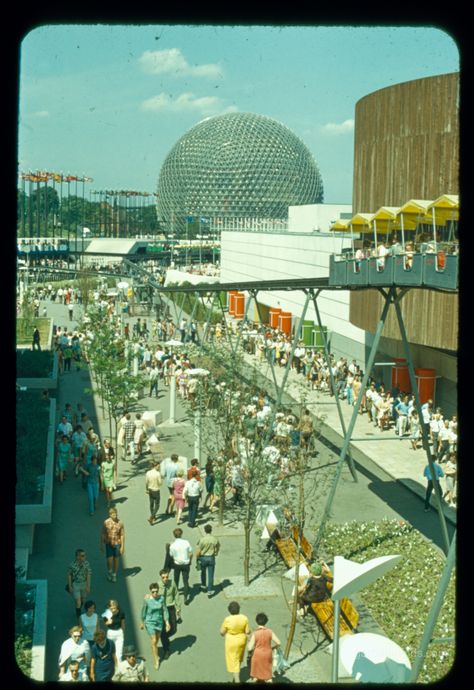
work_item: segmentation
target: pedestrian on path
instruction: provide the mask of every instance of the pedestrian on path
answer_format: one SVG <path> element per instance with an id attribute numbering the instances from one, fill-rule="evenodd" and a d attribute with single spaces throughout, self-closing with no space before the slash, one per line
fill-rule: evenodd
<path id="1" fill-rule="evenodd" d="M 94 635 L 94 641 L 91 650 L 91 656 L 90 673 L 91 681 L 96 682 L 104 682 L 111 681 L 118 666 L 115 644 L 112 639 L 107 639 L 106 633 L 100 629 Z"/>
<path id="2" fill-rule="evenodd" d="M 439 482 L 440 478 L 444 477 L 444 473 L 442 468 L 436 461 L 436 459 L 433 459 L 434 474 L 434 478 L 429 464 L 426 465 L 424 469 L 423 475 L 427 480 L 427 485 L 425 497 L 424 510 L 426 512 L 428 512 L 430 508 L 430 498 L 433 491 L 435 482 L 437 483 L 439 490 L 439 495 L 442 496 L 441 488 Z"/>
<path id="3" fill-rule="evenodd" d="M 77 476 L 79 466 L 82 459 L 83 454 L 87 437 L 81 425 L 77 424 L 73 432 L 72 437 L 72 449 L 74 464 L 74 472 Z"/>
<path id="4" fill-rule="evenodd" d="M 170 579 L 170 571 L 165 568 L 160 570 L 160 578 L 158 585 L 160 595 L 164 597 L 165 604 L 168 610 L 169 630 L 165 627 L 162 631 L 161 638 L 164 653 L 163 660 L 169 659 L 170 654 L 170 638 L 176 633 L 178 621 L 181 621 L 181 606 L 178 588 L 175 582 Z"/>
<path id="5" fill-rule="evenodd" d="M 60 439 L 57 445 L 57 472 L 60 484 L 63 483 L 66 476 L 66 471 L 68 468 L 69 463 L 72 457 L 72 453 L 70 441 L 68 436 L 65 433 Z"/>
<path id="6" fill-rule="evenodd" d="M 86 554 L 83 548 L 78 548 L 75 553 L 75 560 L 69 564 L 67 571 L 67 589 L 74 599 L 76 610 L 76 617 L 80 618 L 82 605 L 86 601 L 91 589 L 91 577 L 92 571 L 89 563 L 86 559 Z"/>
<path id="7" fill-rule="evenodd" d="M 134 438 L 135 432 L 135 422 L 132 420 L 130 412 L 125 415 L 125 420 L 122 425 L 124 432 L 124 445 L 125 451 L 124 456 L 124 460 L 126 460 L 127 453 L 130 453 L 132 461 L 133 463 L 135 456 Z"/>
<path id="8" fill-rule="evenodd" d="M 202 591 L 207 591 L 208 598 L 212 597 L 214 590 L 214 579 L 216 558 L 220 549 L 220 542 L 212 533 L 212 525 L 206 524 L 204 527 L 205 536 L 199 539 L 196 548 L 196 562 L 200 564 L 201 580 L 201 585 Z"/>
<path id="9" fill-rule="evenodd" d="M 112 582 L 116 582 L 120 556 L 124 554 L 125 540 L 125 529 L 123 524 L 118 518 L 118 513 L 116 508 L 109 508 L 109 517 L 104 521 L 101 533 L 101 549 L 103 552 L 105 548 L 107 567 L 107 579 Z"/>
<path id="10" fill-rule="evenodd" d="M 201 482 L 194 476 L 186 482 L 183 491 L 183 498 L 188 502 L 188 526 L 191 528 L 195 528 L 199 503 L 202 490 Z"/>
<path id="11" fill-rule="evenodd" d="M 40 336 L 40 332 L 39 330 L 36 326 L 33 331 L 32 338 L 32 351 L 36 350 L 41 351 Z"/>
<path id="12" fill-rule="evenodd" d="M 79 470 L 82 474 L 86 476 L 86 486 L 88 501 L 89 514 L 90 516 L 94 515 L 96 508 L 102 481 L 101 476 L 101 469 L 97 462 L 97 455 L 95 452 L 91 457 L 90 461 L 86 464 L 85 468 L 80 467 Z"/>
<path id="13" fill-rule="evenodd" d="M 149 397 L 153 397 L 153 392 L 158 399 L 158 384 L 160 371 L 157 364 L 156 360 L 153 360 L 148 375 L 150 388 L 149 391 Z"/>
<path id="14" fill-rule="evenodd" d="M 184 469 L 180 469 L 177 471 L 177 475 L 173 481 L 173 495 L 174 503 L 176 510 L 176 521 L 178 525 L 181 523 L 182 512 L 185 506 L 185 499 L 183 494 L 186 483 L 184 479 Z"/>
<path id="15" fill-rule="evenodd" d="M 117 670 L 113 678 L 113 681 L 124 682 L 149 682 L 149 675 L 143 659 L 137 657 L 137 653 L 135 647 L 131 645 L 124 647 L 124 659 L 119 662 Z"/>
<path id="16" fill-rule="evenodd" d="M 156 518 L 160 504 L 160 491 L 163 480 L 160 471 L 160 462 L 156 458 L 153 462 L 153 467 L 149 470 L 147 472 L 145 476 L 145 492 L 149 498 L 149 504 L 150 516 L 147 521 L 152 525 L 156 522 Z"/>
<path id="17" fill-rule="evenodd" d="M 102 487 L 106 495 L 107 507 L 110 508 L 113 500 L 113 491 L 116 485 L 117 478 L 116 477 L 117 470 L 115 460 L 115 454 L 112 447 L 110 445 L 107 449 L 107 453 L 105 453 L 100 467 L 101 479 Z"/>
<path id="18" fill-rule="evenodd" d="M 446 491 L 443 497 L 448 503 L 451 507 L 455 507 L 455 492 L 456 482 L 457 468 L 456 453 L 450 453 L 448 460 L 445 465 L 444 470 L 445 475 Z"/>
<path id="19" fill-rule="evenodd" d="M 173 514 L 174 498 L 173 482 L 177 475 L 179 468 L 178 462 L 180 457 L 176 454 L 172 454 L 170 458 L 166 458 L 164 462 L 164 478 L 169 491 L 169 495 L 165 514 Z"/>
<path id="20" fill-rule="evenodd" d="M 174 582 L 178 588 L 181 573 L 183 578 L 184 600 L 185 605 L 190 604 L 189 593 L 189 576 L 193 553 L 193 550 L 188 540 L 182 538 L 183 532 L 182 528 L 176 528 L 173 532 L 173 536 L 175 537 L 175 541 L 171 543 L 169 552 L 174 564 Z"/>
<path id="21" fill-rule="evenodd" d="M 164 628 L 169 631 L 170 628 L 168 610 L 165 603 L 165 599 L 160 593 L 159 587 L 157 582 L 153 582 L 149 586 L 150 593 L 145 596 L 142 607 L 141 614 L 141 622 L 140 629 L 145 629 L 150 637 L 150 640 L 155 670 L 158 670 L 160 662 L 158 647 L 161 634 Z"/>
<path id="22" fill-rule="evenodd" d="M 89 678 L 85 669 L 81 669 L 79 661 L 74 660 L 69 663 L 68 669 L 59 679 L 60 681 L 79 682 L 88 682 Z"/>
<path id="23" fill-rule="evenodd" d="M 250 676 L 255 682 L 272 682 L 273 672 L 273 648 L 280 647 L 281 642 L 272 630 L 266 626 L 269 617 L 264 613 L 259 613 L 256 617 L 257 629 L 251 634 L 247 648 L 248 652 L 252 652 Z"/>
<path id="24" fill-rule="evenodd" d="M 225 618 L 220 629 L 220 634 L 225 637 L 225 659 L 227 671 L 231 674 L 232 682 L 236 683 L 240 683 L 240 668 L 243 658 L 248 636 L 251 632 L 247 616 L 240 613 L 240 605 L 235 601 L 231 601 L 228 607 L 229 615 Z"/>
<path id="25" fill-rule="evenodd" d="M 141 454 L 143 441 L 146 437 L 145 432 L 145 424 L 143 419 L 141 413 L 136 413 L 136 418 L 134 422 L 135 427 L 133 440 L 138 458 Z"/>
<path id="26" fill-rule="evenodd" d="M 122 658 L 122 652 L 124 643 L 125 623 L 125 614 L 121 609 L 117 600 L 111 599 L 108 603 L 106 609 L 101 616 L 106 627 L 108 639 L 113 641 L 115 645 L 116 653 L 118 659 Z"/>
<path id="27" fill-rule="evenodd" d="M 73 661 L 79 662 L 79 670 L 82 672 L 87 672 L 90 660 L 90 647 L 88 642 L 82 637 L 82 628 L 76 624 L 69 631 L 69 638 L 64 641 L 61 647 L 58 664 L 59 666 L 59 679 L 61 680 L 68 669 L 70 663 Z"/>
<path id="28" fill-rule="evenodd" d="M 83 630 L 83 636 L 88 642 L 91 648 L 94 642 L 94 636 L 96 632 L 100 630 L 100 620 L 96 610 L 96 606 L 95 601 L 89 600 L 84 603 L 84 613 L 81 614 L 79 618 L 79 623 Z"/>

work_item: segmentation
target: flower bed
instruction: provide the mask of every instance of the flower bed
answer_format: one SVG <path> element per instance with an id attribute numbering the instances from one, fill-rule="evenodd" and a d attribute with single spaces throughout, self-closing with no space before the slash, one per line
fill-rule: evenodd
<path id="1" fill-rule="evenodd" d="M 363 590 L 358 595 L 387 636 L 401 646 L 406 652 L 413 664 L 432 603 L 438 587 L 444 565 L 444 559 L 440 552 L 409 524 L 403 521 L 387 520 L 380 522 L 353 522 L 340 525 L 329 525 L 320 548 L 330 561 L 335 554 L 357 562 L 364 562 L 375 557 L 385 555 L 402 555 L 402 562 L 382 578 Z M 449 672 L 454 661 L 455 643 L 430 644 L 418 681 L 422 683 L 432 683 L 441 679 Z M 433 634 L 434 638 L 455 637 L 455 575 L 454 571 Z"/>
<path id="2" fill-rule="evenodd" d="M 18 378 L 43 377 L 43 378 L 52 376 L 54 356 L 53 352 L 49 351 L 16 350 L 16 374 Z"/>
<path id="3" fill-rule="evenodd" d="M 22 391 L 16 390 L 16 410 L 17 428 L 16 457 L 17 478 L 16 491 L 16 505 L 42 503 L 47 451 L 47 444 L 50 408 L 50 402 L 42 401 L 40 391 Z"/>

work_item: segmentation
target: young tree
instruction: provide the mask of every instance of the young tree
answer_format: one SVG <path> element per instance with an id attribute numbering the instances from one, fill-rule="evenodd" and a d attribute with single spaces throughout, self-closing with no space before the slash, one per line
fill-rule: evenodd
<path id="1" fill-rule="evenodd" d="M 103 309 L 91 309 L 88 313 L 85 328 L 87 329 L 89 342 L 88 349 L 88 356 L 97 392 L 101 397 L 103 408 L 108 413 L 110 434 L 117 446 L 117 426 L 122 413 L 138 400 L 145 385 L 145 377 L 141 374 L 135 376 L 131 373 L 132 353 L 130 349 L 126 349 L 124 340 L 111 320 Z M 112 430 L 112 422 L 115 426 Z"/>

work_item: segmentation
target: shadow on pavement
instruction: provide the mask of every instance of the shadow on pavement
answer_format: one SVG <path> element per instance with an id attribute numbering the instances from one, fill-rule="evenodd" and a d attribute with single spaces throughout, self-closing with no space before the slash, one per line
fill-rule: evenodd
<path id="1" fill-rule="evenodd" d="M 132 577 L 136 575 L 142 571 L 142 568 L 139 566 L 134 566 L 136 567 L 131 567 L 123 568 L 122 572 L 125 577 L 132 576 Z"/>
<path id="2" fill-rule="evenodd" d="M 172 641 L 172 652 L 175 653 L 180 654 L 189 648 L 193 646 L 197 640 L 197 637 L 194 635 L 188 634 L 181 637 L 174 637 Z"/>

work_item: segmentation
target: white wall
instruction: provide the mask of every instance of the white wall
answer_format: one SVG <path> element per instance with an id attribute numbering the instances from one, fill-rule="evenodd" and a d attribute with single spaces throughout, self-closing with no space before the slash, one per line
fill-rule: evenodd
<path id="1" fill-rule="evenodd" d="M 329 255 L 334 252 L 340 252 L 342 248 L 350 246 L 350 238 L 334 233 L 266 233 L 234 231 L 223 231 L 221 241 L 221 282 L 232 282 L 277 279 L 327 277 L 329 273 Z M 329 330 L 342 335 L 361 344 L 365 344 L 365 331 L 354 326 L 349 321 L 349 291 L 328 291 L 322 292 L 317 300 L 322 322 Z M 258 293 L 258 301 L 271 306 L 280 307 L 285 311 L 290 311 L 296 318 L 300 317 L 306 296 L 300 291 L 264 292 Z M 310 302 L 305 319 L 316 320 L 314 308 Z M 248 316 L 253 319 L 253 313 Z"/>
<path id="2" fill-rule="evenodd" d="M 311 232 L 315 231 L 328 232 L 331 225 L 341 217 L 341 213 L 348 214 L 352 212 L 352 204 L 310 204 L 312 205 L 290 206 L 288 213 L 288 232 Z"/>

